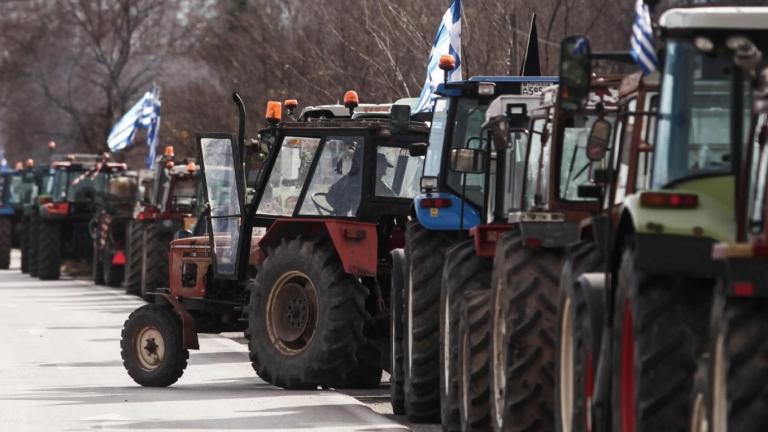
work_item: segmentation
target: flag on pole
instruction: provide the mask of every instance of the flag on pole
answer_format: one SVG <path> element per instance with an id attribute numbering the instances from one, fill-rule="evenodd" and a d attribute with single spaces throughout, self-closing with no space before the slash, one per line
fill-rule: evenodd
<path id="1" fill-rule="evenodd" d="M 160 100 L 160 88 L 154 85 L 151 90 L 145 93 L 143 97 L 125 113 L 121 119 L 112 127 L 107 143 L 110 151 L 115 152 L 122 150 L 132 143 L 135 133 L 137 129 L 148 129 L 147 136 L 147 145 L 149 149 L 147 160 L 147 166 L 151 167 L 154 162 L 159 134 L 161 101 Z"/>
<path id="2" fill-rule="evenodd" d="M 541 71 L 538 44 L 538 39 L 536 21 L 536 14 L 534 13 L 531 20 L 527 46 L 524 59 L 521 67 L 520 76 L 541 76 Z"/>
<path id="3" fill-rule="evenodd" d="M 441 55 L 449 54 L 454 56 L 456 63 L 455 69 L 448 73 L 448 81 L 457 81 L 462 79 L 461 66 L 461 0 L 453 0 L 450 7 L 444 14 L 439 28 L 435 37 L 427 64 L 427 76 L 416 107 L 415 112 L 431 111 L 435 97 L 434 92 L 439 84 L 444 81 L 444 71 L 439 68 L 439 60 Z"/>
<path id="4" fill-rule="evenodd" d="M 658 65 L 658 61 L 654 44 L 653 34 L 650 13 L 648 7 L 643 0 L 637 0 L 635 8 L 635 18 L 632 26 L 631 47 L 630 52 L 635 62 L 641 69 L 643 73 L 647 75 L 657 69 Z"/>

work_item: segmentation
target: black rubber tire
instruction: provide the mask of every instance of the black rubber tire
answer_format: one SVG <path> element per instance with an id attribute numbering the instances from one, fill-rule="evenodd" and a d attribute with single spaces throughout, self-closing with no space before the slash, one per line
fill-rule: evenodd
<path id="1" fill-rule="evenodd" d="M 158 288 L 169 286 L 169 262 L 170 242 L 172 239 L 172 233 L 161 231 L 158 227 L 156 222 L 147 226 L 144 231 L 143 240 L 142 270 L 141 297 L 148 302 L 153 302 L 155 296 L 151 294 L 157 291 Z"/>
<path id="2" fill-rule="evenodd" d="M 391 364 L 390 379 L 390 398 L 394 415 L 405 415 L 404 379 L 403 326 L 403 311 L 404 305 L 403 301 L 406 279 L 408 273 L 407 264 L 403 248 L 391 251 L 392 261 L 392 271 L 390 295 L 390 360 Z"/>
<path id="3" fill-rule="evenodd" d="M 439 311 L 444 255 L 456 238 L 456 233 L 426 230 L 418 222 L 412 221 L 407 224 L 406 237 L 406 255 L 409 265 L 409 273 L 406 285 L 404 328 L 412 330 L 404 333 L 405 397 L 406 414 L 412 422 L 432 422 L 440 420 L 439 347 Z"/>
<path id="4" fill-rule="evenodd" d="M 21 257 L 20 262 L 21 272 L 25 274 L 29 273 L 29 248 L 30 244 L 29 239 L 29 227 L 28 221 L 25 216 L 19 224 L 20 246 Z"/>
<path id="5" fill-rule="evenodd" d="M 61 272 L 62 250 L 62 227 L 60 222 L 42 220 L 41 221 L 38 240 L 38 254 L 37 258 L 38 266 L 38 277 L 42 280 L 56 280 L 60 279 Z"/>
<path id="6" fill-rule="evenodd" d="M 510 231 L 501 235 L 496 244 L 490 288 L 491 292 L 490 298 L 492 319 L 491 326 L 491 349 L 489 366 L 490 370 L 490 386 L 491 424 L 493 430 L 499 432 L 503 430 L 504 418 L 506 414 L 506 393 L 507 379 L 506 374 L 511 366 L 508 357 L 508 350 L 506 350 L 508 313 L 509 307 L 504 296 L 508 289 L 511 279 L 514 275 L 510 269 L 512 252 L 516 246 L 517 232 Z"/>
<path id="7" fill-rule="evenodd" d="M 271 384 L 288 389 L 314 389 L 319 386 L 338 388 L 347 385 L 350 374 L 360 363 L 359 355 L 367 347 L 363 331 L 366 322 L 372 318 L 365 307 L 368 289 L 355 278 L 345 273 L 331 242 L 323 238 L 301 236 L 294 239 L 285 239 L 270 251 L 255 279 L 248 284 L 250 299 L 247 306 L 248 326 L 246 332 L 252 366 L 260 377 Z M 293 349 L 299 352 L 288 354 L 281 351 L 272 340 L 268 329 L 269 323 L 268 302 L 277 282 L 289 272 L 300 272 L 312 282 L 317 300 L 317 323 L 306 345 Z"/>
<path id="8" fill-rule="evenodd" d="M 176 382 L 182 375 L 187 365 L 189 353 L 183 346 L 181 321 L 177 314 L 168 306 L 151 304 L 142 306 L 133 312 L 125 322 L 121 336 L 121 355 L 124 367 L 135 382 L 145 387 L 167 387 Z M 141 366 L 136 349 L 136 338 L 141 330 L 148 327 L 153 327 L 161 334 L 165 347 L 165 356 L 162 360 L 160 366 L 153 370 L 146 369 Z"/>
<path id="9" fill-rule="evenodd" d="M 645 274 L 635 267 L 636 258 L 631 241 L 626 241 L 616 278 L 615 314 L 613 330 L 612 396 L 613 430 L 622 430 L 622 422 L 631 423 L 634 416 L 634 431 L 687 431 L 690 425 L 694 379 L 700 355 L 706 350 L 709 331 L 709 316 L 711 311 L 713 287 L 711 281 Z M 631 338 L 627 342 L 633 349 L 633 356 L 626 352 L 626 357 L 633 359 L 634 392 L 626 392 L 634 394 L 633 415 L 623 412 L 621 403 L 624 384 L 621 379 L 623 367 L 622 358 L 625 354 L 622 343 L 622 337 L 626 323 L 626 318 L 633 327 L 626 329 Z M 626 310 L 631 311 L 631 316 L 626 315 Z"/>
<path id="10" fill-rule="evenodd" d="M 113 264 L 112 262 L 115 252 L 111 243 L 107 243 L 107 247 L 104 251 L 102 260 L 103 266 L 103 271 L 105 284 L 110 287 L 120 287 L 123 281 L 125 265 Z"/>
<path id="11" fill-rule="evenodd" d="M 501 307 L 505 307 L 505 331 L 503 347 L 507 364 L 504 409 L 500 427 L 504 431 L 554 431 L 555 339 L 557 320 L 557 298 L 564 253 L 563 249 L 530 248 L 525 246 L 519 236 L 515 236 L 509 245 L 503 271 L 510 276 L 506 281 L 501 296 Z"/>
<path id="12" fill-rule="evenodd" d="M 0 217 L 0 269 L 9 269 L 10 263 L 12 244 L 12 221 L 10 217 Z"/>
<path id="13" fill-rule="evenodd" d="M 598 358 L 597 345 L 601 342 L 597 329 L 593 329 L 587 296 L 589 295 L 577 281 L 581 274 L 600 270 L 602 258 L 594 242 L 582 242 L 568 248 L 560 277 L 556 354 L 555 419 L 556 431 L 564 431 L 583 432 L 588 430 L 588 422 L 592 419 L 589 415 L 589 399 L 586 393 L 588 386 L 593 388 L 594 382 L 588 383 L 588 377 L 594 377 Z M 564 360 L 561 349 L 565 339 L 569 339 L 573 350 L 573 356 L 569 360 L 573 373 L 571 387 L 574 392 L 565 399 L 572 401 L 569 419 L 562 411 L 563 398 L 561 394 L 562 386 L 561 367 Z M 570 334 L 564 334 L 564 321 L 567 317 L 570 324 Z"/>
<path id="14" fill-rule="evenodd" d="M 143 231 L 145 224 L 137 220 L 130 220 L 128 228 L 126 254 L 126 259 L 124 285 L 127 294 L 140 295 L 141 291 L 142 264 L 143 244 Z"/>
<path id="15" fill-rule="evenodd" d="M 464 302 L 463 293 L 471 291 L 489 290 L 492 267 L 492 260 L 486 257 L 477 257 L 474 240 L 470 239 L 455 245 L 448 249 L 445 255 L 440 301 L 439 342 L 440 400 L 441 420 L 443 431 L 459 431 L 461 428 L 459 402 L 459 383 L 458 354 L 459 344 L 458 329 L 461 306 Z"/>
<path id="16" fill-rule="evenodd" d="M 356 356 L 358 363 L 347 375 L 343 383 L 337 388 L 352 389 L 369 389 L 378 388 L 381 384 L 383 374 L 382 361 L 382 351 L 380 345 L 375 340 L 367 339 L 359 349 Z"/>
<path id="17" fill-rule="evenodd" d="M 97 244 L 98 240 L 94 240 L 92 248 L 92 280 L 94 284 L 99 285 L 105 285 L 104 264 L 104 259 L 103 255 L 100 251 Z"/>
<path id="18" fill-rule="evenodd" d="M 751 432 L 765 431 L 768 427 L 768 300 L 760 298 L 727 298 L 723 307 L 713 313 L 713 331 L 709 351 L 709 362 L 713 367 L 709 372 L 707 389 L 709 402 L 710 430 L 714 432 L 728 431 Z M 713 396 L 714 374 L 720 360 L 723 366 L 725 389 L 724 404 L 726 408 L 722 419 L 714 417 Z M 723 339 L 722 357 L 717 355 L 718 335 Z"/>
<path id="19" fill-rule="evenodd" d="M 458 328 L 458 353 L 457 357 L 458 393 L 460 412 L 460 428 L 462 432 L 487 431 L 491 429 L 490 408 L 490 384 L 489 379 L 491 310 L 490 299 L 491 291 L 486 289 L 465 291 L 462 295 Z"/>
<path id="20" fill-rule="evenodd" d="M 39 268 L 38 249 L 39 239 L 40 219 L 35 208 L 30 218 L 28 234 L 29 245 L 28 249 L 29 257 L 29 275 L 32 277 L 38 277 Z"/>

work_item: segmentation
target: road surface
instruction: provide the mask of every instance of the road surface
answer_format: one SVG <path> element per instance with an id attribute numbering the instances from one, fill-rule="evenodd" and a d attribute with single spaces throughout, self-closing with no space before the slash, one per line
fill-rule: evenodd
<path id="1" fill-rule="evenodd" d="M 20 274 L 17 253 L 11 269 L 0 273 L 0 430 L 16 431 L 171 430 L 204 430 L 227 431 L 245 430 L 290 431 L 304 430 L 323 431 L 439 431 L 437 425 L 408 425 L 399 417 L 386 415 L 389 405 L 386 388 L 344 394 L 333 391 L 288 391 L 271 386 L 256 376 L 248 361 L 246 348 L 236 341 L 222 336 L 201 335 L 201 351 L 192 351 L 186 372 L 176 384 L 168 388 L 143 388 L 135 384 L 123 369 L 119 348 L 120 330 L 128 314 L 143 303 L 138 298 L 123 294 L 120 290 L 94 285 L 85 280 L 67 279 L 46 283 Z"/>

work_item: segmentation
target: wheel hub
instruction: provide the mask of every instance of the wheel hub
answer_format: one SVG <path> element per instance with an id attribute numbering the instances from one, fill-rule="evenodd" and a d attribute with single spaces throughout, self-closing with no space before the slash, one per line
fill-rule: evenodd
<path id="1" fill-rule="evenodd" d="M 164 359 L 165 351 L 165 345 L 163 336 L 158 329 L 153 326 L 148 326 L 141 329 L 138 334 L 136 340 L 136 351 L 138 355 L 139 364 L 142 369 L 149 371 L 153 371 L 159 368 Z"/>
<path id="2" fill-rule="evenodd" d="M 270 293 L 267 306 L 267 325 L 270 338 L 275 347 L 282 353 L 286 355 L 295 355 L 305 350 L 313 336 L 317 325 L 318 305 L 317 295 L 314 285 L 306 275 L 296 270 L 285 274 L 278 279 Z"/>

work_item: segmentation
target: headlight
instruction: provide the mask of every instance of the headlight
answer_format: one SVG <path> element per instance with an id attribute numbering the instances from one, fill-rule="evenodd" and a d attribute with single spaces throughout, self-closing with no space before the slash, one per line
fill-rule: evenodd
<path id="1" fill-rule="evenodd" d="M 437 177 L 427 176 L 423 176 L 420 181 L 420 186 L 422 191 L 429 191 L 437 189 L 438 185 L 438 181 Z"/>

